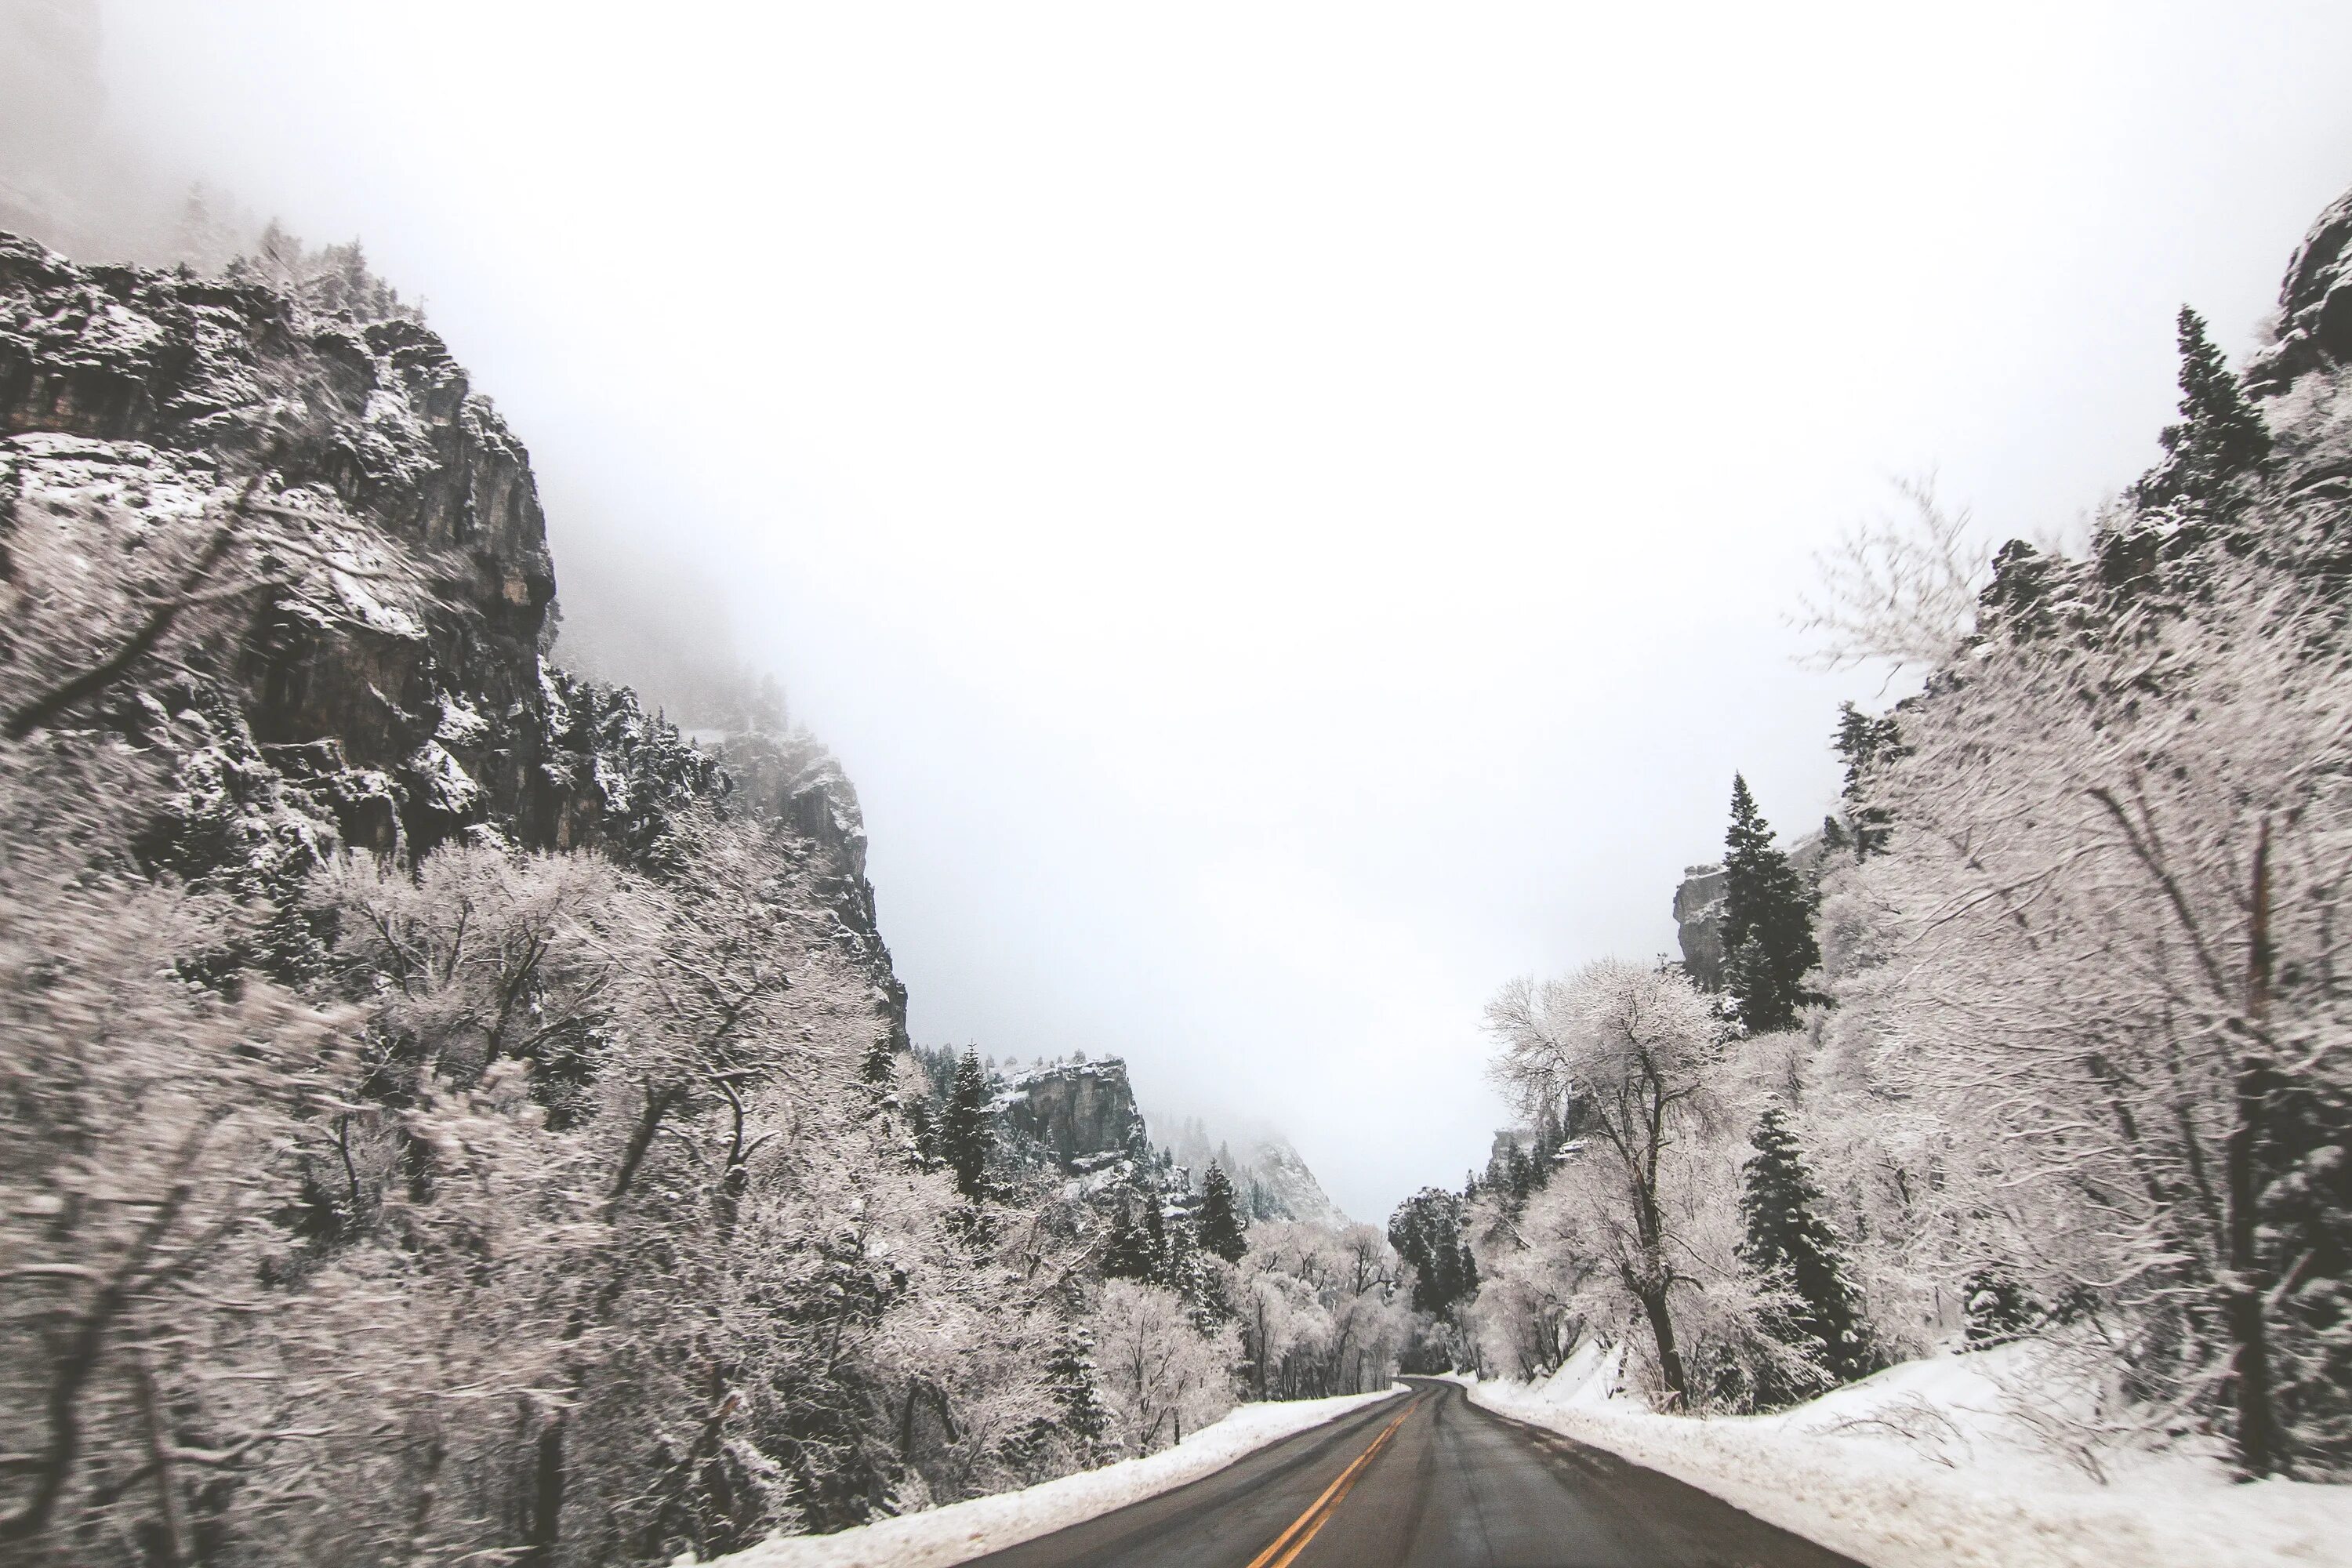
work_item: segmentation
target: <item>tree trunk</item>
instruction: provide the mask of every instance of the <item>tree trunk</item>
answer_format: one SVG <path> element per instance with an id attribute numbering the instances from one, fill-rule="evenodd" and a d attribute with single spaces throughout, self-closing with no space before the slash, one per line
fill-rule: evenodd
<path id="1" fill-rule="evenodd" d="M 2269 933 L 2269 826 L 2262 824 L 2253 859 L 2246 1006 L 2254 1035 L 2234 1077 L 2234 1121 L 2225 1145 L 2226 1262 L 2225 1320 L 2232 1346 L 2231 1381 L 2238 1469 L 2246 1479 L 2270 1476 L 2282 1466 L 2274 1414 L 2257 1233 L 2259 1184 L 2256 1168 L 2256 1136 L 2265 1115 L 2271 1081 L 2261 1033 L 2266 1022 L 2272 959 Z"/>
<path id="2" fill-rule="evenodd" d="M 680 1087 L 669 1084 L 657 1090 L 649 1086 L 646 1089 L 646 1105 L 625 1152 L 607 1198 L 607 1210 L 616 1210 L 630 1188 L 665 1115 L 683 1095 Z"/>
<path id="3" fill-rule="evenodd" d="M 1675 1405 L 1686 1408 L 1689 1403 L 1685 1371 L 1679 1351 L 1664 1292 L 1644 1292 L 1640 1297 L 1653 1331 L 1658 1354 L 1662 1376 Z"/>
<path id="4" fill-rule="evenodd" d="M 560 1410 L 544 1418 L 537 1436 L 526 1498 L 526 1540 L 524 1551 L 514 1560 L 519 1568 L 551 1568 L 559 1541 L 562 1495 L 565 1483 L 564 1456 L 564 1414 Z"/>
<path id="5" fill-rule="evenodd" d="M 186 1560 L 185 1539 L 176 1479 L 172 1467 L 172 1447 L 162 1401 L 152 1375 L 151 1362 L 144 1346 L 140 1346 L 132 1359 L 133 1379 L 157 1500 L 158 1514 L 155 1536 L 150 1554 L 159 1568 L 180 1568 Z"/>

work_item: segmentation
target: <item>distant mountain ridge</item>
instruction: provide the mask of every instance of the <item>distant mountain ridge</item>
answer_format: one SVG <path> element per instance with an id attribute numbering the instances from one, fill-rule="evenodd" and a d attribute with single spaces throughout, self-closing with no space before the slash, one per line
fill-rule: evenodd
<path id="1" fill-rule="evenodd" d="M 1173 1135 L 1162 1145 L 1177 1163 L 1200 1175 L 1213 1160 L 1232 1179 L 1254 1219 L 1298 1221 L 1343 1227 L 1352 1222 L 1327 1194 L 1307 1163 L 1287 1139 L 1269 1128 L 1238 1138 L 1215 1135 L 1197 1115 L 1178 1121 Z"/>

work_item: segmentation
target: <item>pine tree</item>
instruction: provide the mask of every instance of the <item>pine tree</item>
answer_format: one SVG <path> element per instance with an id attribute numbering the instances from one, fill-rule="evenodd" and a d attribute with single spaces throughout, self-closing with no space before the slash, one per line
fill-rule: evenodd
<path id="1" fill-rule="evenodd" d="M 1509 1152 L 1506 1178 L 1510 1194 L 1515 1203 L 1524 1204 L 1538 1185 L 1536 1163 L 1514 1142 Z"/>
<path id="2" fill-rule="evenodd" d="M 1789 1308 L 1772 1327 L 1832 1383 L 1847 1382 L 1872 1371 L 1872 1346 L 1859 1293 L 1847 1275 L 1841 1237 L 1823 1214 L 1824 1198 L 1806 1169 L 1793 1134 L 1779 1108 L 1769 1108 L 1750 1139 L 1756 1153 L 1744 1163 L 1740 1205 L 1747 1233 L 1739 1253 L 1748 1268 L 1782 1295 Z M 1781 1403 L 1810 1389 L 1759 1387 L 1765 1403 Z"/>
<path id="3" fill-rule="evenodd" d="M 1123 1203 L 1115 1215 L 1102 1258 L 1101 1269 L 1104 1278 L 1127 1279 L 1145 1283 L 1164 1284 L 1163 1230 L 1155 1195 L 1146 1193 L 1130 1202 Z"/>
<path id="4" fill-rule="evenodd" d="M 1442 1315 L 1476 1289 L 1476 1272 L 1462 1234 L 1465 1202 L 1460 1196 L 1439 1189 L 1426 1187 L 1402 1203 L 1391 1216 L 1388 1234 L 1391 1244 L 1414 1272 L 1412 1304 L 1416 1310 Z"/>
<path id="5" fill-rule="evenodd" d="M 1800 1008 L 1811 999 L 1802 979 L 1821 961 L 1813 931 L 1814 894 L 1773 843 L 1773 833 L 1758 810 L 1743 777 L 1736 774 L 1726 853 L 1725 979 L 1743 1025 L 1753 1035 L 1794 1028 Z"/>
<path id="6" fill-rule="evenodd" d="M 2181 419 L 2160 433 L 2166 457 L 2135 487 L 2134 498 L 2145 510 L 2178 506 L 2199 515 L 2214 515 L 2227 506 L 2229 489 L 2237 480 L 2259 468 L 2272 454 L 2273 439 L 2261 416 L 2245 398 L 2238 380 L 2207 334 L 2206 322 L 2191 309 L 2183 305 L 2177 321 Z"/>
<path id="7" fill-rule="evenodd" d="M 916 1098 L 908 1105 L 908 1130 L 917 1169 L 934 1170 L 940 1157 L 939 1130 L 930 1101 L 926 1098 Z"/>
<path id="8" fill-rule="evenodd" d="M 989 1080 L 975 1049 L 969 1047 L 957 1063 L 953 1085 L 939 1137 L 941 1155 L 954 1172 L 959 1190 L 968 1198 L 979 1199 L 985 1193 L 985 1172 L 994 1146 L 994 1131 L 989 1106 Z"/>
<path id="9" fill-rule="evenodd" d="M 2010 1273 L 1995 1267 L 1979 1267 L 1969 1274 L 1962 1287 L 1965 1341 L 1969 1350 L 1987 1349 L 2014 1341 L 2031 1332 L 2042 1314 L 2038 1303 Z"/>
<path id="10" fill-rule="evenodd" d="M 1197 1224 L 1200 1247 L 1231 1263 L 1238 1263 L 1246 1252 L 1248 1244 L 1244 1222 L 1238 1211 L 1235 1189 L 1219 1163 L 1212 1161 L 1204 1177 L 1202 1201 Z"/>
<path id="11" fill-rule="evenodd" d="M 1046 1380 L 1058 1412 L 1058 1426 L 1089 1465 L 1105 1458 L 1114 1417 L 1102 1397 L 1095 1363 L 1091 1332 L 1084 1325 L 1073 1325 L 1065 1331 L 1045 1367 Z"/>
<path id="12" fill-rule="evenodd" d="M 1824 835 L 1833 847 L 1851 847 L 1858 859 L 1884 852 L 1891 837 L 1891 814 L 1866 803 L 1868 779 L 1874 769 L 1899 753 L 1899 733 L 1895 717 L 1867 715 L 1850 701 L 1842 703 L 1832 746 L 1845 765 L 1842 795 L 1846 820 L 1825 819 Z"/>
<path id="13" fill-rule="evenodd" d="M 2273 444 L 2268 429 L 2207 335 L 2204 321 L 2184 305 L 2178 320 L 2181 418 L 2159 436 L 2166 455 L 2133 487 L 2134 515 L 2099 532 L 2095 547 L 2100 579 L 2111 589 L 2140 591 L 2162 581 L 2167 564 L 2195 559 L 2210 541 L 2242 550 L 2252 542 L 2235 534 L 2233 526 L 2252 498 L 2252 481 L 2269 460 Z"/>
<path id="14" fill-rule="evenodd" d="M 1167 1284 L 1171 1282 L 1171 1252 L 1166 1227 L 1163 1200 L 1157 1190 L 1148 1194 L 1140 1211 L 1142 1229 L 1152 1262 L 1150 1274 L 1145 1277 L 1157 1283 Z"/>

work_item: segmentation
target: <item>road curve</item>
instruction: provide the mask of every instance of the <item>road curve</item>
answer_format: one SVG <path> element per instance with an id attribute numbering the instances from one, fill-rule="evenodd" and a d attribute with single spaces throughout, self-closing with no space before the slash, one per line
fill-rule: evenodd
<path id="1" fill-rule="evenodd" d="M 1454 1383 L 1410 1378 L 1413 1392 L 1270 1446 L 1211 1476 L 1139 1503 L 976 1561 L 992 1568 L 1857 1568 L 1850 1560 L 1763 1522 L 1704 1492 L 1604 1452 L 1476 1407 Z"/>

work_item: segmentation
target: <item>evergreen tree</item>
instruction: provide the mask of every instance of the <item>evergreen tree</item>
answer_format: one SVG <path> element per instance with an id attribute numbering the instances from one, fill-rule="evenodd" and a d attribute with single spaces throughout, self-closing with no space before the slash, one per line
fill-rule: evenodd
<path id="1" fill-rule="evenodd" d="M 2185 306 L 2179 318 L 2180 419 L 2160 433 L 2165 455 L 2133 488 L 2134 515 L 2099 533 L 2095 546 L 2099 576 L 2112 589 L 2141 590 L 2158 581 L 2166 564 L 2196 557 L 2210 541 L 2243 550 L 2251 542 L 2235 534 L 2234 525 L 2252 496 L 2252 480 L 2271 458 L 2271 434 L 2207 334 L 2203 321 Z"/>
<path id="2" fill-rule="evenodd" d="M 2234 482 L 2258 469 L 2272 455 L 2273 438 L 2261 416 L 2245 398 L 2238 380 L 2207 334 L 2206 322 L 2191 309 L 2183 305 L 2177 321 L 2181 419 L 2160 433 L 2165 457 L 2135 487 L 2134 497 L 2144 510 L 2175 507 L 2200 516 L 2214 516 L 2226 510 Z"/>
<path id="3" fill-rule="evenodd" d="M 1835 818 L 1825 819 L 1824 837 L 1832 847 L 1851 847 L 1858 859 L 1885 851 L 1891 835 L 1891 816 L 1885 809 L 1866 804 L 1867 780 L 1874 768 L 1899 753 L 1899 735 L 1894 716 L 1868 716 L 1850 701 L 1841 704 L 1838 725 L 1832 739 L 1833 749 L 1845 765 L 1842 795 L 1846 819 L 1842 823 Z"/>
<path id="4" fill-rule="evenodd" d="M 1388 1237 L 1402 1258 L 1414 1269 L 1412 1304 L 1415 1310 L 1441 1316 L 1476 1289 L 1476 1272 L 1462 1234 L 1465 1203 L 1461 1196 L 1434 1188 L 1424 1188 L 1401 1205 L 1391 1219 Z"/>
<path id="5" fill-rule="evenodd" d="M 2013 539 L 2004 543 L 1992 559 L 1990 578 L 1979 596 L 1978 632 L 1979 638 L 2000 634 L 2020 640 L 2030 640 L 2048 635 L 2057 626 L 2056 603 L 2067 582 L 2064 563 L 2025 542 Z M 1885 739 L 1890 745 L 1894 738 L 1892 719 L 1865 720 L 1855 714 L 1857 723 L 1885 726 Z M 1852 704 L 1845 704 L 1845 712 L 1853 712 Z M 1846 734 L 1842 718 L 1841 738 Z"/>
<path id="6" fill-rule="evenodd" d="M 1204 1178 L 1202 1195 L 1197 1224 L 1199 1243 L 1202 1248 L 1231 1263 L 1238 1263 L 1248 1249 L 1244 1224 L 1238 1211 L 1235 1189 L 1219 1163 L 1212 1161 Z"/>
<path id="7" fill-rule="evenodd" d="M 1100 1267 L 1105 1278 L 1127 1279 L 1145 1283 L 1163 1284 L 1162 1226 L 1155 1196 L 1145 1194 L 1139 1200 L 1122 1203 L 1114 1217 Z"/>
<path id="8" fill-rule="evenodd" d="M 930 1100 L 918 1097 L 908 1106 L 908 1129 L 918 1169 L 933 1170 L 940 1157 L 939 1131 Z"/>
<path id="9" fill-rule="evenodd" d="M 2006 1269 L 1981 1266 L 1970 1273 L 1962 1287 L 1965 1341 L 1969 1350 L 1986 1349 L 2011 1342 L 2032 1332 L 2042 1314 L 2039 1304 Z"/>
<path id="10" fill-rule="evenodd" d="M 1815 895 L 1772 842 L 1773 832 L 1761 817 L 1742 777 L 1736 773 L 1726 855 L 1725 979 L 1743 1025 L 1753 1035 L 1793 1028 L 1800 1007 L 1813 999 L 1803 986 L 1803 976 L 1820 963 L 1813 928 Z"/>
<path id="11" fill-rule="evenodd" d="M 958 1062 L 952 1088 L 939 1137 L 941 1154 L 955 1173 L 958 1188 L 968 1198 L 979 1199 L 985 1192 L 985 1172 L 994 1146 L 994 1131 L 989 1106 L 989 1082 L 975 1048 L 968 1048 Z"/>
<path id="12" fill-rule="evenodd" d="M 1114 1416 L 1103 1398 L 1093 1354 L 1094 1348 L 1090 1331 L 1081 1324 L 1066 1328 L 1045 1367 L 1046 1380 L 1057 1409 L 1059 1427 L 1088 1464 L 1099 1463 L 1106 1457 Z"/>
<path id="13" fill-rule="evenodd" d="M 1526 1151 L 1514 1142 L 1508 1156 L 1507 1176 L 1507 1186 L 1515 1204 L 1524 1204 L 1537 1186 L 1537 1166 Z"/>
<path id="14" fill-rule="evenodd" d="M 1780 1291 L 1788 1303 L 1786 1313 L 1773 1326 L 1777 1334 L 1820 1368 L 1831 1384 L 1851 1381 L 1871 1371 L 1874 1354 L 1859 1293 L 1847 1275 L 1841 1237 L 1823 1214 L 1824 1198 L 1805 1167 L 1795 1139 L 1779 1108 L 1767 1109 L 1750 1141 L 1757 1152 L 1744 1163 L 1741 1206 L 1747 1234 L 1739 1254 L 1748 1269 Z M 1780 1403 L 1812 1390 L 1759 1387 L 1764 1403 Z"/>
<path id="15" fill-rule="evenodd" d="M 1142 1230 L 1151 1260 L 1151 1273 L 1147 1277 L 1156 1283 L 1170 1284 L 1171 1277 L 1171 1250 L 1166 1227 L 1163 1199 L 1158 1189 L 1149 1193 L 1140 1211 Z"/>

